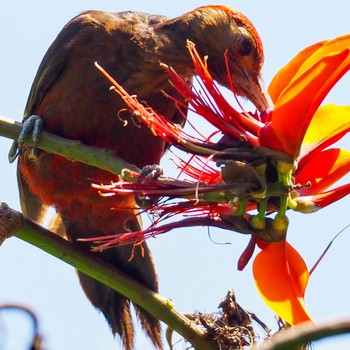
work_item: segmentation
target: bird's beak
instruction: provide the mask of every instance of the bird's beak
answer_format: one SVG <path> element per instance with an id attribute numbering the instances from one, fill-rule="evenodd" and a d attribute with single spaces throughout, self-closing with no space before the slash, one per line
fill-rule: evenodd
<path id="1" fill-rule="evenodd" d="M 255 106 L 260 113 L 268 112 L 273 110 L 274 106 L 273 102 L 270 96 L 265 88 L 263 83 L 260 77 L 252 76 L 245 72 L 246 80 L 244 86 L 245 93 L 247 97 Z"/>

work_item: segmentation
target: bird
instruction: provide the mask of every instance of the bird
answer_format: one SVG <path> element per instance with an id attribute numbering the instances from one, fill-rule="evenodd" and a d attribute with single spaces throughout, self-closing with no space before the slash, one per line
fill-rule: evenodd
<path id="1" fill-rule="evenodd" d="M 94 61 L 98 63 L 127 90 L 172 122 L 181 124 L 186 110 L 180 111 L 171 98 L 167 98 L 163 91 L 186 104 L 179 93 L 169 83 L 169 79 L 160 62 L 172 67 L 191 84 L 195 75 L 195 71 L 186 47 L 187 40 L 192 41 L 201 56 L 208 56 L 208 68 L 216 82 L 226 88 L 231 88 L 224 56 L 227 52 L 229 69 L 235 93 L 250 100 L 261 113 L 273 108 L 271 100 L 262 82 L 262 71 L 264 56 L 262 42 L 256 29 L 249 19 L 240 12 L 222 5 L 199 7 L 175 18 L 132 11 L 112 13 L 94 10 L 82 12 L 70 20 L 62 29 L 47 51 L 39 67 L 31 88 L 24 113 L 24 123 L 33 115 L 40 116 L 45 131 L 89 145 L 108 150 L 114 155 L 140 168 L 150 164 L 158 164 L 168 147 L 163 140 L 154 136 L 147 127 L 133 123 L 132 114 L 125 113 L 126 107 L 121 99 L 109 91 L 109 83 L 94 67 Z M 97 168 L 37 149 L 34 157 L 29 146 L 23 145 L 17 165 L 17 174 L 22 213 L 39 223 L 47 207 L 53 207 L 62 222 L 67 239 L 80 248 L 90 251 L 91 245 L 78 239 L 140 230 L 139 209 L 133 196 L 101 197 L 91 186 L 91 182 L 104 183 L 116 180 L 117 176 Z M 127 298 L 83 273 L 78 273 L 82 288 L 93 305 L 103 313 L 114 335 L 119 335 L 126 350 L 134 349 L 134 327 L 130 308 L 133 303 Z M 139 247 L 123 246 L 96 253 L 100 258 L 123 271 L 155 292 L 159 290 L 157 275 L 151 252 L 145 242 Z M 162 349 L 160 322 L 138 305 L 134 305 L 135 312 L 144 330 L 156 348 Z"/>

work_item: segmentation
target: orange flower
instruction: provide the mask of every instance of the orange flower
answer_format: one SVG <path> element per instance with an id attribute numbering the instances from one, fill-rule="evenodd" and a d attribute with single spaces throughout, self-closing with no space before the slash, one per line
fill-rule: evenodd
<path id="1" fill-rule="evenodd" d="M 319 107 L 325 97 L 339 79 L 350 69 L 350 35 L 318 43 L 302 51 L 276 75 L 269 88 L 269 92 L 275 104 L 275 109 L 267 122 L 259 134 L 260 145 L 287 153 L 296 161 L 297 167 L 293 172 L 294 182 L 297 184 L 291 194 L 290 207 L 301 212 L 313 212 L 337 200 L 350 193 L 350 183 L 328 191 L 325 191 L 350 171 L 350 152 L 337 148 L 327 148 L 347 133 L 350 127 L 349 118 L 350 107 L 330 105 Z M 308 272 L 302 257 L 283 239 L 280 243 L 264 244 L 262 250 L 254 260 L 253 269 L 256 285 L 263 298 L 272 309 L 290 324 L 295 324 L 311 319 L 304 307 L 304 295 L 308 279 Z"/>
<path id="2" fill-rule="evenodd" d="M 270 118 L 270 119 L 260 131 L 259 139 L 262 146 L 282 151 L 297 159 L 299 155 L 304 136 L 318 108 L 327 94 L 341 77 L 349 70 L 350 62 L 350 35 L 319 43 L 307 48 L 301 52 L 281 70 L 276 75 L 269 87 L 269 93 L 275 104 L 275 109 Z M 327 140 L 331 139 L 335 135 L 327 134 Z"/>
<path id="3" fill-rule="evenodd" d="M 198 80 L 202 93 L 192 89 L 172 68 L 164 65 L 175 87 L 189 103 L 189 109 L 209 121 L 224 136 L 219 143 L 212 142 L 210 137 L 201 135 L 194 137 L 160 116 L 149 107 L 145 107 L 104 72 L 112 82 L 117 93 L 121 96 L 137 118 L 148 126 L 154 134 L 177 147 L 190 153 L 191 157 L 188 162 L 180 161 L 181 172 L 195 179 L 194 182 L 166 184 L 148 180 L 136 184 L 124 182 L 97 188 L 108 195 L 116 194 L 158 196 L 162 194 L 170 199 L 185 198 L 180 202 L 160 202 L 151 206 L 149 211 L 157 211 L 157 218 L 148 229 L 123 235 L 100 238 L 101 249 L 120 244 L 135 243 L 180 226 L 209 225 L 252 234 L 251 241 L 239 260 L 239 269 L 244 268 L 253 253 L 256 243 L 261 249 L 253 262 L 253 271 L 256 285 L 263 299 L 281 318 L 292 324 L 311 320 L 304 303 L 304 295 L 310 274 L 303 259 L 286 241 L 288 222 L 286 211 L 290 209 L 306 213 L 315 211 L 336 201 L 350 193 L 350 184 L 330 188 L 350 171 L 350 151 L 329 147 L 343 137 L 350 129 L 349 116 L 350 106 L 320 105 L 328 93 L 336 83 L 350 68 L 350 35 L 311 45 L 301 52 L 276 74 L 268 90 L 275 105 L 274 111 L 266 116 L 237 111 L 224 98 L 207 69 L 206 61 L 201 59 L 192 43 L 188 42 L 188 48 L 198 75 Z M 185 213 L 191 216 L 176 223 L 160 224 L 162 220 Z M 210 200 L 202 194 L 217 190 L 227 191 L 229 195 Z M 278 211 L 274 219 L 265 216 L 273 211 Z M 251 210 L 258 210 L 254 216 Z"/>

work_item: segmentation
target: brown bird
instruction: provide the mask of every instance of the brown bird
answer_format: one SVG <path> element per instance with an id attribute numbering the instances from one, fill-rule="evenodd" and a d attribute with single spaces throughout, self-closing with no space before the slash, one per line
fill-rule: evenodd
<path id="1" fill-rule="evenodd" d="M 64 27 L 48 50 L 39 68 L 31 89 L 23 120 L 34 114 L 40 116 L 46 131 L 91 145 L 109 150 L 116 155 L 141 168 L 149 164 L 158 164 L 167 146 L 162 140 L 154 137 L 146 127 L 135 126 L 131 121 L 125 127 L 117 112 L 125 108 L 124 102 L 108 91 L 109 84 L 94 67 L 94 61 L 98 62 L 129 92 L 133 94 L 170 120 L 180 123 L 184 120 L 172 101 L 164 96 L 161 90 L 166 90 L 170 95 L 181 99 L 168 82 L 168 77 L 159 63 L 163 62 L 172 67 L 190 82 L 195 74 L 191 60 L 186 48 L 186 39 L 193 41 L 201 56 L 208 55 L 208 66 L 215 80 L 225 87 L 230 87 L 223 54 L 228 50 L 229 66 L 236 93 L 251 100 L 259 111 L 264 111 L 273 105 L 261 82 L 261 72 L 263 61 L 263 50 L 261 41 L 252 23 L 242 14 L 223 6 L 203 6 L 174 19 L 136 12 L 109 13 L 97 11 L 86 11 L 75 17 Z M 89 251 L 90 245 L 77 242 L 77 238 L 115 234 L 140 229 L 134 197 L 102 198 L 91 187 L 91 182 L 103 182 L 115 179 L 114 175 L 93 167 L 38 150 L 35 158 L 29 156 L 29 148 L 24 146 L 18 165 L 18 177 L 22 209 L 27 216 L 39 222 L 47 206 L 53 206 L 61 217 L 68 240 Z M 84 274 L 79 273 L 80 282 L 91 303 L 103 312 L 114 334 L 119 334 L 127 350 L 133 349 L 134 330 L 130 312 L 130 300 Z M 143 243 L 143 253 L 137 248 L 131 261 L 132 247 L 128 246 L 115 248 L 97 254 L 104 260 L 124 271 L 154 291 L 158 291 L 158 281 L 150 251 Z M 136 313 L 142 326 L 157 348 L 161 348 L 160 323 L 144 310 L 135 304 Z"/>

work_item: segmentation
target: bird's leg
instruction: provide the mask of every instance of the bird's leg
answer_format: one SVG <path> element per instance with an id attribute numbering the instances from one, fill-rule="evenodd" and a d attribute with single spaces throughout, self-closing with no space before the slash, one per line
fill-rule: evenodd
<path id="1" fill-rule="evenodd" d="M 9 162 L 12 163 L 18 156 L 22 154 L 23 147 L 25 143 L 26 138 L 31 134 L 33 142 L 33 146 L 31 148 L 31 152 L 30 156 L 35 158 L 36 154 L 36 146 L 39 139 L 42 126 L 42 118 L 36 115 L 32 115 L 23 122 L 23 126 L 21 131 L 17 140 L 14 141 L 10 149 L 8 156 Z"/>
<path id="2" fill-rule="evenodd" d="M 140 175 L 146 178 L 151 179 L 156 179 L 163 174 L 163 169 L 157 164 L 153 164 L 151 165 L 147 165 L 142 168 L 140 172 Z M 142 208 L 146 208 L 150 206 L 158 200 L 160 198 L 151 198 L 147 196 L 141 197 L 139 196 L 134 198 L 138 206 Z M 141 179 L 140 183 L 144 182 Z"/>
<path id="3" fill-rule="evenodd" d="M 142 168 L 140 172 L 140 176 L 141 175 L 144 177 L 152 179 L 156 179 L 160 176 L 163 175 L 163 170 L 158 164 L 154 164 L 152 165 L 147 165 Z"/>

